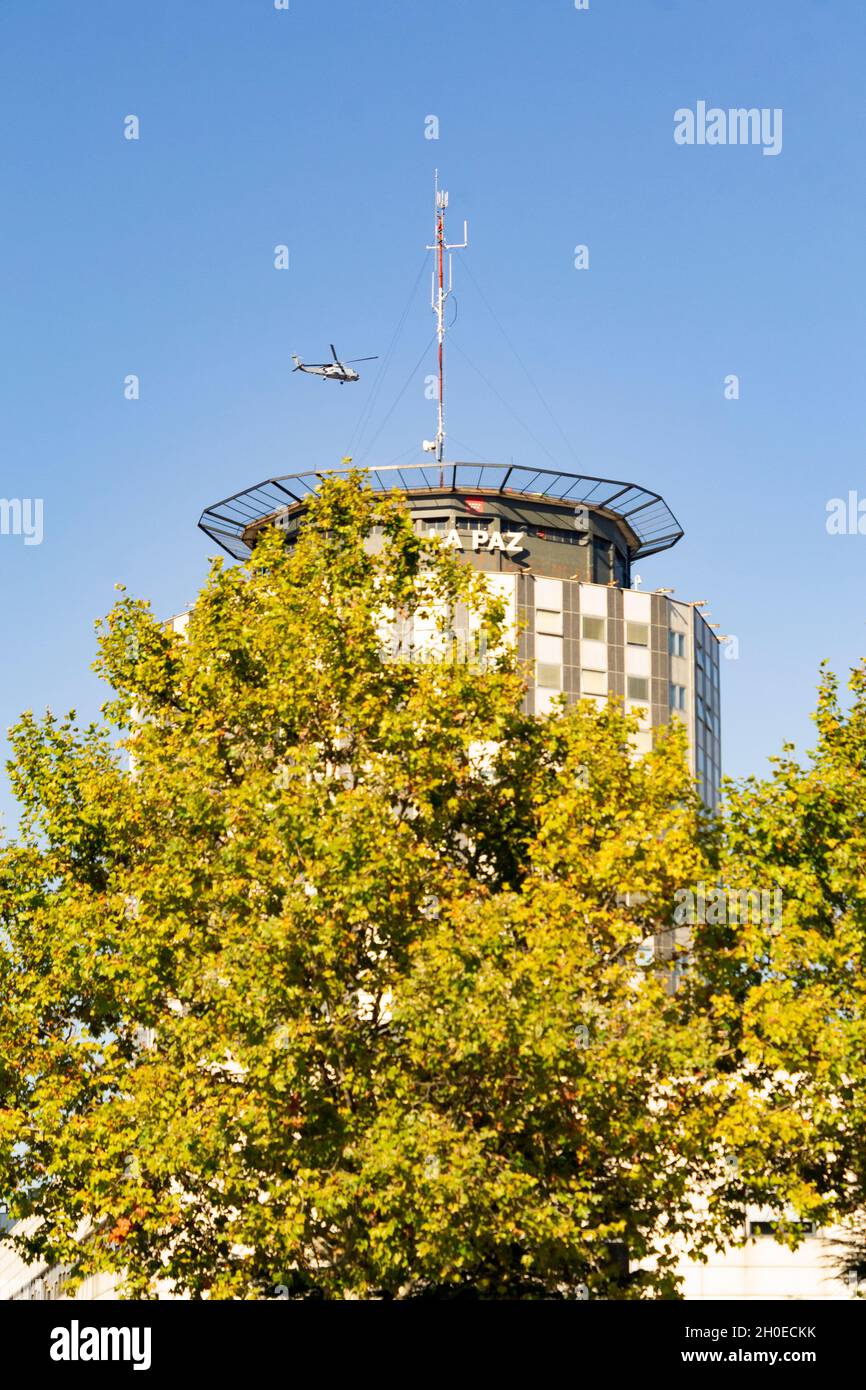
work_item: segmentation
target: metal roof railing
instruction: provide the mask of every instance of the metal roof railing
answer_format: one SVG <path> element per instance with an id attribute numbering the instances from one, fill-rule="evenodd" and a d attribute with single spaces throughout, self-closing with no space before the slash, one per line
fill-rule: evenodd
<path id="1" fill-rule="evenodd" d="M 615 518 L 633 538 L 628 547 L 633 560 L 642 558 L 673 546 L 685 532 L 662 497 L 638 484 L 542 468 L 486 462 L 478 464 L 455 462 L 439 464 L 391 465 L 364 470 L 374 491 L 398 490 L 412 497 L 474 492 L 526 501 L 581 504 Z M 253 541 L 246 537 L 270 516 L 303 503 L 314 495 L 324 477 L 352 472 L 353 464 L 341 464 L 329 469 L 313 470 L 269 478 L 204 509 L 198 527 L 235 559 L 245 559 L 251 552 Z"/>

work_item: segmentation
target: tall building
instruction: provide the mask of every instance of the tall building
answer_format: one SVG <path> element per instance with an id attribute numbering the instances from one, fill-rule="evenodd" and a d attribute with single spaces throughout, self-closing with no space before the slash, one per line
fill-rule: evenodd
<path id="1" fill-rule="evenodd" d="M 368 477 L 374 490 L 401 490 L 419 529 L 463 554 L 467 562 L 488 575 L 518 633 L 519 656 L 532 664 L 533 680 L 526 694 L 530 712 L 548 713 L 556 696 L 605 702 L 612 694 L 641 715 L 638 751 L 649 751 L 655 729 L 677 718 L 688 726 L 691 769 L 710 808 L 718 806 L 721 769 L 720 730 L 719 638 L 701 614 L 701 604 L 674 599 L 671 589 L 642 590 L 634 563 L 673 546 L 684 533 L 662 497 L 636 484 L 557 471 L 496 464 L 439 463 L 372 469 Z M 236 560 L 248 556 L 263 528 L 278 527 L 290 539 L 295 536 L 322 474 L 307 472 L 271 478 L 205 509 L 198 525 Z M 456 634 L 468 624 L 468 615 L 454 614 Z M 424 634 L 407 634 L 420 644 Z"/>

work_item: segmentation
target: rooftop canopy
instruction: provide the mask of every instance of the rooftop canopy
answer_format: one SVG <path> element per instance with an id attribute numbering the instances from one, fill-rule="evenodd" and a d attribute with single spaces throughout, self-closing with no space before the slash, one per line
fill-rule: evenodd
<path id="1" fill-rule="evenodd" d="M 673 546 L 684 535 L 681 526 L 661 496 L 633 483 L 552 470 L 505 464 L 453 462 L 404 466 L 393 465 L 366 469 L 370 486 L 376 491 L 400 490 L 411 498 L 438 497 L 469 493 L 540 503 L 583 504 L 620 522 L 628 536 L 631 559 L 638 559 Z M 349 473 L 354 465 L 350 464 L 270 478 L 204 509 L 198 526 L 233 558 L 244 559 L 250 554 L 258 531 L 268 519 L 306 502 L 316 491 L 324 477 Z"/>

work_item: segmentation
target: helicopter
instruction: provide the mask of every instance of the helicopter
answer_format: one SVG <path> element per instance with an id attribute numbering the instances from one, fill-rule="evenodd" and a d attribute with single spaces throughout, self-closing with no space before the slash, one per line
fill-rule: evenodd
<path id="1" fill-rule="evenodd" d="M 341 385 L 347 382 L 354 382 L 359 380 L 359 372 L 352 370 L 351 363 L 342 363 L 337 355 L 335 347 L 330 344 L 334 362 L 325 364 L 304 364 L 299 357 L 293 354 L 292 359 L 296 365 L 293 370 L 320 376 L 324 379 L 338 380 Z M 377 356 L 358 359 L 353 359 L 352 362 L 360 362 L 377 360 Z"/>

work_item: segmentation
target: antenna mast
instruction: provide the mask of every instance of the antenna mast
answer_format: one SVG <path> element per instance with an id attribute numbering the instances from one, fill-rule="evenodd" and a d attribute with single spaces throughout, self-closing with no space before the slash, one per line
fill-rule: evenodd
<path id="1" fill-rule="evenodd" d="M 464 239 L 462 243 L 448 244 L 445 235 L 445 212 L 448 206 L 448 192 L 439 188 L 438 168 L 435 172 L 435 224 L 434 243 L 426 248 L 436 252 L 436 261 L 433 276 L 431 302 L 437 321 L 438 359 L 438 403 L 436 436 L 434 441 L 425 441 L 424 448 L 435 453 L 440 466 L 440 485 L 443 477 L 441 467 L 444 457 L 445 430 L 444 417 L 444 341 L 446 332 L 445 315 L 445 304 L 452 291 L 452 250 L 465 248 L 468 244 L 468 224 L 464 220 Z M 446 289 L 444 267 L 445 252 L 448 252 L 448 283 Z"/>

